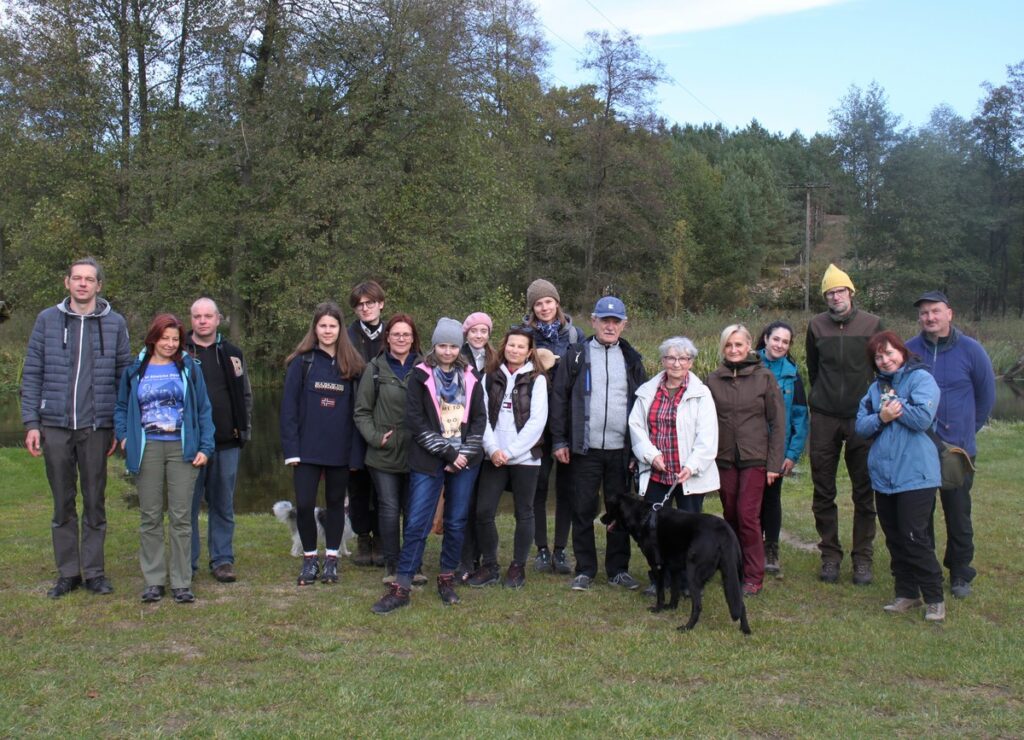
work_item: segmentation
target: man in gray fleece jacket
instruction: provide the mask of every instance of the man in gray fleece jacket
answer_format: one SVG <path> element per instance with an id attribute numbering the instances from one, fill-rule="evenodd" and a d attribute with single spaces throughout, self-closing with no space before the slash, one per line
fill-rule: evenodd
<path id="1" fill-rule="evenodd" d="M 596 547 L 593 522 L 599 511 L 601 489 L 606 499 L 627 494 L 630 445 L 627 423 L 637 387 L 647 380 L 641 357 L 621 336 L 627 322 L 625 307 L 620 299 L 606 295 L 598 301 L 590 318 L 596 335 L 582 343 L 570 345 L 558 367 L 553 385 L 549 422 L 552 432 L 554 456 L 561 463 L 570 464 L 575 486 L 573 498 L 572 537 L 577 572 L 570 587 L 578 591 L 588 590 L 597 571 Z M 628 572 L 630 553 L 629 535 L 622 531 L 611 531 L 607 536 L 605 566 L 609 584 L 635 589 L 640 585 Z"/>

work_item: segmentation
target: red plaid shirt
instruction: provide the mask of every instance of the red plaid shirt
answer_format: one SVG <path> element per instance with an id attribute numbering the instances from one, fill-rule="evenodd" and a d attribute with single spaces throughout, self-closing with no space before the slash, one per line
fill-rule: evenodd
<path id="1" fill-rule="evenodd" d="M 665 387 L 664 380 L 660 383 L 648 413 L 648 431 L 652 443 L 661 453 L 667 471 L 663 472 L 652 469 L 651 480 L 667 485 L 674 485 L 682 467 L 679 457 L 678 439 L 676 426 L 678 406 L 686 390 L 689 374 L 688 372 L 681 388 L 669 390 Z"/>

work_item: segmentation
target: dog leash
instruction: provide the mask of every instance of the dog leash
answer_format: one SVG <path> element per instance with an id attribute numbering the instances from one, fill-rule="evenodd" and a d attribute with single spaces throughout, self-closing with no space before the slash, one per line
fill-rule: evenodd
<path id="1" fill-rule="evenodd" d="M 652 510 L 656 512 L 665 506 L 665 505 L 670 499 L 674 490 L 682 484 L 678 481 L 672 485 L 661 502 L 657 502 L 652 505 Z"/>

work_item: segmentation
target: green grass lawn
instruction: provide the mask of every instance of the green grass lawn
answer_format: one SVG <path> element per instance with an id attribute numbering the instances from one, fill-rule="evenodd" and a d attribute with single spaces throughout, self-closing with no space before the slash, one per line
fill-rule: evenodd
<path id="1" fill-rule="evenodd" d="M 686 613 L 649 614 L 645 597 L 598 584 L 588 593 L 569 592 L 567 577 L 529 573 L 524 591 L 462 590 L 463 603 L 444 609 L 430 586 L 414 596 L 412 606 L 381 618 L 368 610 L 381 591 L 380 570 L 343 566 L 340 586 L 295 587 L 299 562 L 288 555 L 289 534 L 270 514 L 241 516 L 236 535 L 239 582 L 222 586 L 203 573 L 194 583 L 198 603 L 143 605 L 137 600 L 143 586 L 137 560 L 137 511 L 129 507 L 129 484 L 113 475 L 108 488 L 108 569 L 117 593 L 98 598 L 81 590 L 55 602 L 44 597 L 54 575 L 49 536 L 50 498 L 41 462 L 16 449 L 0 450 L 0 631 L 3 641 L 0 663 L 0 735 L 127 736 L 173 734 L 207 735 L 464 736 L 766 736 L 955 735 L 1010 737 L 1024 735 L 1024 626 L 1021 471 L 1024 425 L 1003 425 L 984 430 L 975 493 L 978 580 L 970 600 L 949 602 L 945 625 L 927 625 L 920 614 L 890 617 L 881 611 L 893 587 L 881 533 L 876 544 L 876 583 L 863 589 L 851 586 L 848 560 L 838 587 L 817 582 L 817 553 L 795 545 L 815 541 L 806 462 L 784 488 L 785 528 L 797 544 L 783 545 L 784 580 L 770 581 L 762 595 L 747 601 L 753 635 L 746 639 L 728 618 L 718 582 L 708 589 L 703 618 L 693 633 L 676 632 Z M 841 497 L 843 542 L 849 544 L 850 509 L 847 483 Z M 431 537 L 425 562 L 428 574 L 436 570 L 440 538 Z M 509 558 L 511 517 L 501 520 L 503 563 Z M 634 551 L 632 574 L 642 578 L 647 568 Z"/>

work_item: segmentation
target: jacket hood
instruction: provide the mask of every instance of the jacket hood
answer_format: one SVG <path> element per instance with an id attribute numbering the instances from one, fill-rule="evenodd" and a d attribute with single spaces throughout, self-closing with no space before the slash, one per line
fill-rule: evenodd
<path id="1" fill-rule="evenodd" d="M 756 351 L 762 359 L 762 363 L 768 368 L 774 371 L 778 369 L 777 375 L 782 376 L 790 376 L 798 374 L 798 369 L 796 365 L 788 355 L 782 357 L 777 359 L 771 359 L 768 357 L 765 349 L 761 349 Z"/>
<path id="2" fill-rule="evenodd" d="M 884 380 L 894 384 L 898 383 L 904 378 L 911 373 L 919 370 L 923 370 L 929 373 L 928 366 L 912 353 L 906 362 L 894 373 L 889 374 L 879 372 L 875 374 L 876 380 Z"/>
<path id="3" fill-rule="evenodd" d="M 86 315 L 87 318 L 100 318 L 109 314 L 112 310 L 110 305 L 104 298 L 96 297 L 96 305 L 92 313 Z M 81 315 L 72 311 L 70 307 L 71 298 L 67 297 L 56 306 L 58 310 L 67 316 L 77 317 Z"/>
<path id="4" fill-rule="evenodd" d="M 727 377 L 735 375 L 748 375 L 754 372 L 757 368 L 762 366 L 762 357 L 755 352 L 751 350 L 744 359 L 737 363 L 730 363 L 728 364 L 724 361 L 714 372 L 715 374 Z"/>

